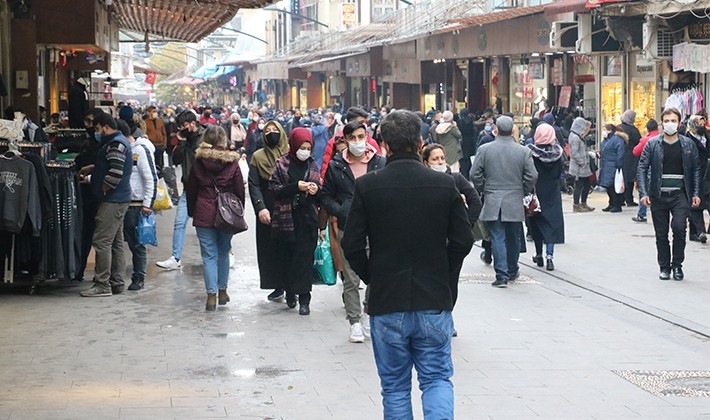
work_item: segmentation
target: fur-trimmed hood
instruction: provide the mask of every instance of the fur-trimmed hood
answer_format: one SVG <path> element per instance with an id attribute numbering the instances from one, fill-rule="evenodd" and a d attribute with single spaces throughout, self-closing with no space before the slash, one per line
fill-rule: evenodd
<path id="1" fill-rule="evenodd" d="M 618 130 L 612 135 L 615 135 L 619 137 L 623 140 L 624 140 L 624 143 L 628 143 L 629 139 L 629 135 L 624 132 L 620 130 Z"/>
<path id="2" fill-rule="evenodd" d="M 204 142 L 202 142 L 198 147 L 195 155 L 197 159 L 210 159 L 226 163 L 230 163 L 238 161 L 240 157 L 238 153 L 233 151 L 229 151 L 223 148 L 216 148 L 209 144 Z"/>

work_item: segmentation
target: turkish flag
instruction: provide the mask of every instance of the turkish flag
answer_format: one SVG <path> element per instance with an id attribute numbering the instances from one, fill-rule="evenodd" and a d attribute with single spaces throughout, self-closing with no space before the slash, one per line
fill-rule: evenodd
<path id="1" fill-rule="evenodd" d="M 156 79 L 156 72 L 146 72 L 146 75 L 145 82 L 151 85 L 152 85 L 155 83 Z"/>

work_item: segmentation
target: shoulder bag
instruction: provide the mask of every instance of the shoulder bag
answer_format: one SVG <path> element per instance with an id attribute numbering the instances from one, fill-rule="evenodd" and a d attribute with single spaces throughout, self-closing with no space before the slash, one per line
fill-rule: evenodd
<path id="1" fill-rule="evenodd" d="M 210 174 L 214 189 L 217 195 L 217 211 L 215 219 L 215 228 L 234 234 L 240 233 L 249 229 L 244 218 L 244 209 L 242 203 L 234 193 L 230 192 L 220 192 L 213 177 Z"/>

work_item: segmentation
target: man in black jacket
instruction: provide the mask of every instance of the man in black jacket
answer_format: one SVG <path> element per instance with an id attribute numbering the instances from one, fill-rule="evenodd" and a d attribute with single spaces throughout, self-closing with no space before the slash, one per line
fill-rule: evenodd
<path id="1" fill-rule="evenodd" d="M 634 202 L 634 187 L 637 175 L 638 158 L 633 154 L 633 150 L 639 142 L 642 136 L 639 131 L 635 126 L 636 112 L 630 109 L 624 112 L 621 117 L 621 127 L 624 133 L 628 134 L 628 141 L 625 145 L 623 174 L 625 183 L 624 200 L 629 207 L 635 207 L 639 204 Z"/>
<path id="2" fill-rule="evenodd" d="M 329 163 L 320 197 L 321 204 L 330 215 L 337 217 L 338 223 L 338 241 L 342 242 L 344 232 L 354 193 L 356 179 L 365 174 L 382 168 L 385 164 L 385 158 L 377 154 L 377 150 L 367 142 L 367 132 L 364 124 L 356 120 L 347 124 L 342 131 L 348 147 L 342 154 L 336 153 Z M 366 306 L 363 314 L 360 302 L 359 288 L 361 279 L 352 269 L 341 253 L 343 264 L 342 278 L 343 282 L 343 297 L 348 321 L 350 322 L 350 334 L 349 341 L 355 343 L 362 343 L 369 334 L 369 319 Z M 324 226 L 320 234 L 324 238 Z M 365 294 L 367 302 L 368 289 Z"/>
<path id="3" fill-rule="evenodd" d="M 676 108 L 667 108 L 661 115 L 663 126 L 663 135 L 649 140 L 643 150 L 638 167 L 638 182 L 642 205 L 651 206 L 653 223 L 656 237 L 657 257 L 660 268 L 660 280 L 670 280 L 672 268 L 674 280 L 683 280 L 682 264 L 684 260 L 686 226 L 691 207 L 696 208 L 700 206 L 700 195 L 701 175 L 697 148 L 692 140 L 678 134 L 678 127 L 681 115 Z M 668 238 L 669 224 L 673 232 L 673 241 L 672 256 Z"/>
<path id="4" fill-rule="evenodd" d="M 411 370 L 415 360 L 422 394 L 423 409 L 433 418 L 454 419 L 451 348 L 453 325 L 451 313 L 457 296 L 457 283 L 464 259 L 472 247 L 473 238 L 464 203 L 451 176 L 427 169 L 422 163 L 418 152 L 421 148 L 420 119 L 411 111 L 394 111 L 387 116 L 381 126 L 381 132 L 388 154 L 386 168 L 362 176 L 356 181 L 355 192 L 342 243 L 344 254 L 352 268 L 371 289 L 368 308 L 371 319 L 373 349 L 382 387 L 384 419 L 412 419 L 411 394 Z"/>
<path id="5" fill-rule="evenodd" d="M 688 124 L 687 134 L 694 143 L 698 150 L 700 171 L 702 176 L 700 189 L 701 191 L 701 205 L 696 208 L 692 208 L 689 219 L 689 237 L 691 241 L 697 241 L 703 243 L 707 243 L 707 234 L 705 225 L 704 214 L 705 209 L 710 211 L 708 203 L 708 197 L 706 193 L 707 187 L 706 182 L 704 178 L 707 173 L 708 165 L 710 157 L 710 151 L 706 129 L 706 119 L 701 115 L 695 115 L 690 117 Z"/>

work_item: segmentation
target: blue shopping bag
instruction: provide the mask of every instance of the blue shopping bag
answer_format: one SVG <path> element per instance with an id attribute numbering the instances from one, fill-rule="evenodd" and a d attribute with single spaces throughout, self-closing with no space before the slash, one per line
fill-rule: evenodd
<path id="1" fill-rule="evenodd" d="M 148 245 L 157 246 L 157 239 L 156 220 L 155 215 L 152 211 L 150 214 L 146 215 L 141 212 L 136 229 L 136 236 L 139 243 L 143 245 Z"/>
<path id="2" fill-rule="evenodd" d="M 313 265 L 314 273 L 314 283 L 325 284 L 331 286 L 336 284 L 337 277 L 330 248 L 330 242 L 328 229 L 326 227 L 325 234 L 325 240 L 318 239 L 318 242 L 314 252 L 314 261 Z"/>

